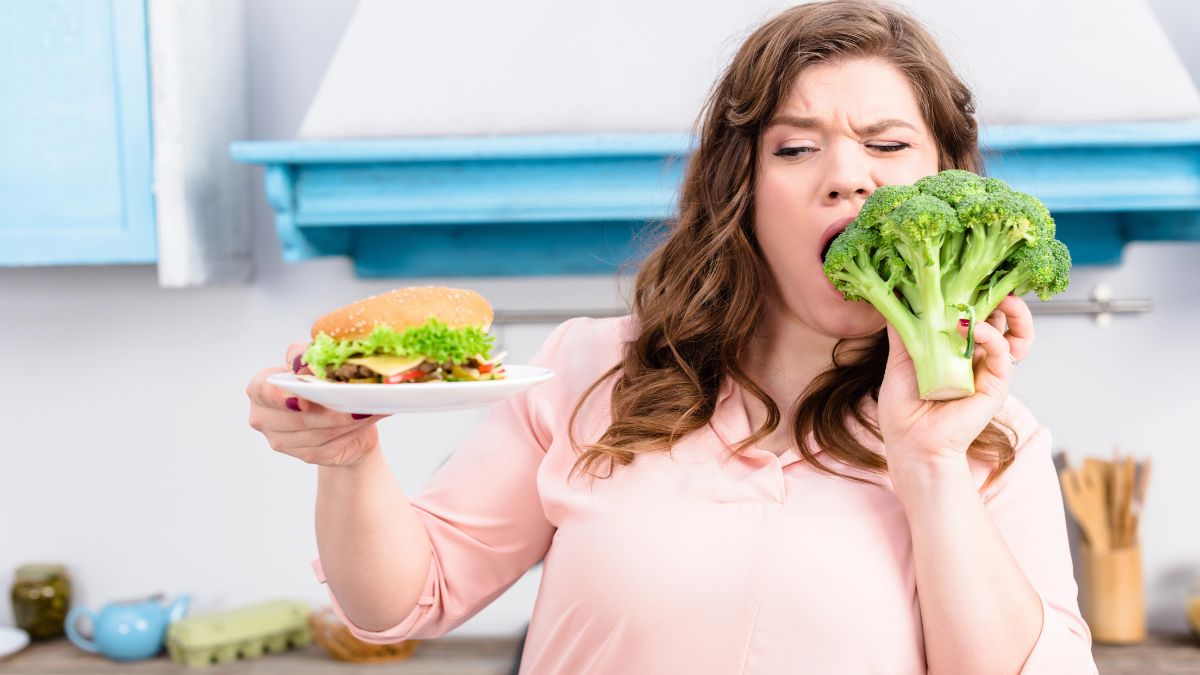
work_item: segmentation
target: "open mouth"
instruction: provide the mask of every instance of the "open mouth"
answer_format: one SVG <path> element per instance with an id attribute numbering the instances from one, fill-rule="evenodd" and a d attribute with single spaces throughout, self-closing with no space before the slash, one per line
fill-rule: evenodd
<path id="1" fill-rule="evenodd" d="M 837 236 L 843 232 L 853 220 L 854 216 L 849 216 L 837 220 L 830 224 L 823 233 L 823 243 L 820 252 L 820 259 L 823 263 L 828 252 Z"/>
<path id="2" fill-rule="evenodd" d="M 820 253 L 820 257 L 821 261 L 824 261 L 833 242 L 839 232 L 832 237 L 827 240 L 822 248 Z"/>

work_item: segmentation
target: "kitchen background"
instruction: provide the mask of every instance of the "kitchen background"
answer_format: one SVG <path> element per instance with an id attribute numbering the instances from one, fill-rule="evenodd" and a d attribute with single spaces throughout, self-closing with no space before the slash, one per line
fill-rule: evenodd
<path id="1" fill-rule="evenodd" d="M 245 203 L 245 220 L 220 242 L 230 263 L 223 281 L 166 290 L 155 264 L 0 267 L 0 353 L 7 355 L 1 395 L 0 576 L 29 560 L 68 563 L 80 605 L 154 593 L 192 593 L 194 614 L 281 597 L 326 604 L 325 589 L 312 578 L 315 469 L 272 451 L 248 425 L 244 387 L 257 369 L 280 362 L 287 343 L 304 339 L 314 317 L 356 298 L 397 286 L 429 283 L 475 287 L 500 311 L 551 310 L 581 315 L 619 311 L 628 283 L 612 274 L 533 276 L 360 278 L 344 256 L 283 263 L 272 210 L 264 196 L 261 168 L 237 165 L 223 152 L 206 159 L 209 172 L 226 177 L 233 215 Z M 239 67 L 228 125 L 246 132 L 239 140 L 550 132 L 687 131 L 714 77 L 748 30 L 788 3 L 658 2 L 454 4 L 438 7 L 351 0 L 227 0 L 235 38 L 206 45 L 208 59 Z M 1142 528 L 1147 601 L 1151 631 L 1186 631 L 1185 598 L 1199 584 L 1200 446 L 1193 428 L 1200 405 L 1197 341 L 1200 324 L 1200 242 L 1132 242 L 1118 264 L 1076 268 L 1066 299 L 1085 299 L 1103 281 L 1117 298 L 1149 299 L 1150 313 L 1118 315 L 1105 327 L 1086 316 L 1042 316 L 1035 352 L 1015 374 L 1015 389 L 1076 460 L 1087 454 L 1108 457 L 1114 445 L 1138 457 L 1154 457 L 1155 469 Z M 1199 119 L 1200 7 L 1190 0 L 1006 3 L 1004 16 L 964 17 L 960 4 L 912 1 L 909 6 L 934 28 L 979 96 L 985 124 Z M 481 410 L 390 418 L 380 424 L 386 455 L 404 488 L 412 495 L 481 418 Z M 531 612 L 539 578 L 537 567 L 457 633 L 517 635 Z M 549 322 L 496 325 L 498 340 L 513 363 L 526 362 L 554 326 Z M 13 623 L 7 603 L 0 603 L 0 625 Z"/>

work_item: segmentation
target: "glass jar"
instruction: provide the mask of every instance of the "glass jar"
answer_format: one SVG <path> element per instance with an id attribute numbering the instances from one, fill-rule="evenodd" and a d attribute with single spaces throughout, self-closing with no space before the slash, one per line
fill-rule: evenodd
<path id="1" fill-rule="evenodd" d="M 65 566 L 54 564 L 38 564 L 18 566 L 11 591 L 12 610 L 17 626 L 27 632 L 34 639 L 47 639 L 62 636 L 64 632 L 64 620 L 70 608 L 71 587 Z"/>

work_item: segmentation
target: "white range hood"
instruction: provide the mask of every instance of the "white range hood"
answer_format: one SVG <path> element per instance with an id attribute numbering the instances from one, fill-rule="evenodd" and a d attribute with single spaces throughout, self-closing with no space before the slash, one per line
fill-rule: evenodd
<path id="1" fill-rule="evenodd" d="M 674 0 L 612 0 L 602 3 L 564 3 L 551 0 L 514 0 L 510 2 L 400 3 L 384 0 L 361 0 L 299 131 L 299 138 L 356 138 L 529 133 L 687 132 L 712 85 L 745 36 L 764 20 L 796 2 L 704 0 L 682 4 Z M 1150 5 L 1143 0 L 1011 0 L 983 3 L 954 0 L 908 0 L 902 3 L 935 34 L 960 74 L 976 92 L 983 125 L 1122 122 L 1200 118 L 1200 94 Z"/>

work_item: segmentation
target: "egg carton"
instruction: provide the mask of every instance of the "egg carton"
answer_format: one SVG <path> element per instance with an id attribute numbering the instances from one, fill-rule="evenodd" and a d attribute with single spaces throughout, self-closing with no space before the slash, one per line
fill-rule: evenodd
<path id="1" fill-rule="evenodd" d="M 304 602 L 281 600 L 202 616 L 185 618 L 175 622 L 169 627 L 166 643 L 168 654 L 173 661 L 192 667 L 203 667 L 212 664 L 228 664 L 239 660 L 259 658 L 265 654 L 278 653 L 312 644 L 313 638 L 307 619 L 311 609 Z"/>

